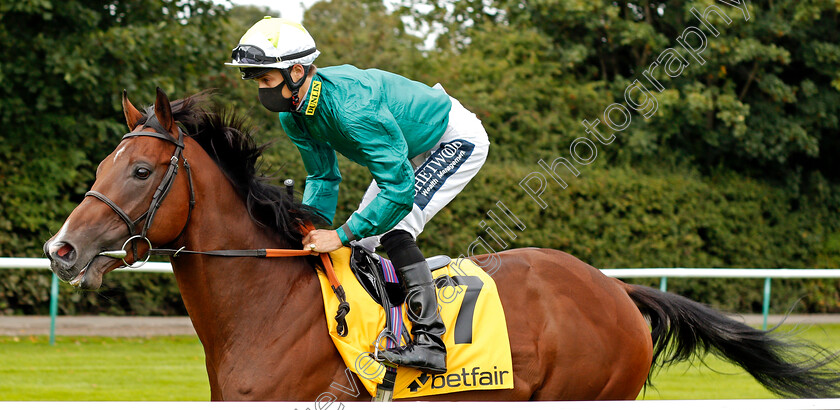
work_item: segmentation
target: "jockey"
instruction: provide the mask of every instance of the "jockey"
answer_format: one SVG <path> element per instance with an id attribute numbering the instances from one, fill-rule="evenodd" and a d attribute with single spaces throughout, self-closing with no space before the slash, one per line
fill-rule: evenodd
<path id="1" fill-rule="evenodd" d="M 418 368 L 431 373 L 446 373 L 446 349 L 442 340 L 445 329 L 437 310 L 436 293 L 429 267 L 415 240 L 429 220 L 456 196 L 476 174 L 485 161 L 489 146 L 487 134 L 478 118 L 445 92 L 441 86 L 430 87 L 389 72 L 373 69 L 364 70 L 348 65 L 318 68 L 313 63 L 319 54 L 313 39 L 302 25 L 285 19 L 266 17 L 247 30 L 233 51 L 230 66 L 239 67 L 243 78 L 257 82 L 259 100 L 267 110 L 278 113 L 282 127 L 299 150 L 307 172 L 303 203 L 312 207 L 328 221 L 334 220 L 341 178 L 335 152 L 369 169 L 373 179 L 356 211 L 336 230 L 313 230 L 303 240 L 304 248 L 321 253 L 330 252 L 354 242 L 372 251 L 381 244 L 394 265 L 406 295 L 408 316 L 412 323 L 413 344 L 381 352 L 384 359 L 395 364 Z"/>

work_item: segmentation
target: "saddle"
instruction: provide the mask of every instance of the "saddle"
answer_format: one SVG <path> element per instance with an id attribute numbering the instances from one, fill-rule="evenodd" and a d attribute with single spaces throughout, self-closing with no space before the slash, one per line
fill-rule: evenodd
<path id="1" fill-rule="evenodd" d="M 371 298 L 387 312 L 392 313 L 387 316 L 386 325 L 379 338 L 387 340 L 385 348 L 397 347 L 401 338 L 407 344 L 411 343 L 411 335 L 402 323 L 401 307 L 405 301 L 405 293 L 390 261 L 360 246 L 351 245 L 350 268 L 358 282 Z M 425 259 L 432 272 L 447 266 L 451 263 L 451 257 L 444 255 L 438 255 Z M 373 357 L 378 357 L 376 350 Z M 378 340 L 375 346 L 379 347 Z"/>
<path id="2" fill-rule="evenodd" d="M 399 283 L 385 280 L 387 272 L 383 265 L 388 265 L 389 261 L 361 246 L 351 245 L 350 267 L 354 275 L 365 290 L 377 303 L 384 307 L 383 302 L 391 306 L 397 306 L 402 305 L 405 299 L 404 291 Z M 443 268 L 451 263 L 451 257 L 444 255 L 437 255 L 425 259 L 431 271 Z"/>
<path id="3" fill-rule="evenodd" d="M 391 261 L 359 247 L 345 247 L 329 253 L 335 273 L 346 293 L 346 302 L 351 306 L 346 316 L 346 332 L 340 334 L 337 329 L 338 322 L 333 316 L 341 303 L 332 288 L 326 274 L 318 269 L 329 334 L 348 369 L 357 375 L 367 391 L 378 399 L 412 398 L 470 390 L 513 389 L 512 366 L 508 334 L 500 299 L 493 279 L 477 265 L 468 259 L 453 260 L 446 256 L 437 256 L 426 259 L 431 269 L 438 298 L 438 310 L 447 329 L 443 339 L 447 347 L 447 374 L 431 375 L 410 367 L 390 367 L 377 360 L 377 352 L 410 343 L 410 323 L 403 308 L 405 296 Z"/>

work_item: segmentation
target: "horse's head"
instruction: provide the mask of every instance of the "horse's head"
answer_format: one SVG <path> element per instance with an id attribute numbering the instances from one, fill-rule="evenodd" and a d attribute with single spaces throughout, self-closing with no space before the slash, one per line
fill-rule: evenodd
<path id="1" fill-rule="evenodd" d="M 187 180 L 187 172 L 177 172 L 180 165 L 187 165 L 182 153 L 184 138 L 172 114 L 172 106 L 166 95 L 158 88 L 154 111 L 143 114 L 134 107 L 124 92 L 122 101 L 125 117 L 129 130 L 115 150 L 98 165 L 94 184 L 83 200 L 72 212 L 58 232 L 44 244 L 44 250 L 51 262 L 51 268 L 59 278 L 83 289 L 96 289 L 100 287 L 103 275 L 125 263 L 130 264 L 143 257 L 151 243 L 164 244 L 174 241 L 186 226 L 189 216 L 191 187 Z M 127 250 L 125 259 L 102 255 L 103 251 Z"/>

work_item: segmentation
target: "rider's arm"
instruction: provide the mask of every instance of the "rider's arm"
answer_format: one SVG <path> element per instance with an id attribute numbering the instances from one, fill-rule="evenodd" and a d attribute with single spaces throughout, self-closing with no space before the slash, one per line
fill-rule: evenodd
<path id="1" fill-rule="evenodd" d="M 342 180 L 340 173 L 335 152 L 328 144 L 305 137 L 300 136 L 293 128 L 286 129 L 286 124 L 282 123 L 291 140 L 298 148 L 303 162 L 308 175 L 306 181 L 302 203 L 314 208 L 318 214 L 331 224 L 334 218 L 338 199 L 339 184 Z"/>
<path id="2" fill-rule="evenodd" d="M 404 137 L 393 115 L 383 106 L 373 112 L 367 111 L 354 116 L 343 124 L 345 131 L 350 138 L 358 142 L 358 148 L 365 159 L 365 164 L 370 171 L 380 190 L 376 197 L 363 209 L 353 213 L 344 225 L 337 230 L 340 239 L 345 246 L 352 240 L 383 234 L 392 228 L 412 210 L 414 198 L 414 172 L 408 157 L 408 148 Z"/>

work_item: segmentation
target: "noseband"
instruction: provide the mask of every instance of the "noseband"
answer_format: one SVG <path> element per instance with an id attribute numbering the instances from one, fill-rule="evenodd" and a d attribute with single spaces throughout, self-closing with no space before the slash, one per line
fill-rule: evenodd
<path id="1" fill-rule="evenodd" d="M 103 194 L 93 190 L 89 191 L 84 195 L 98 199 L 110 207 L 123 221 L 127 226 L 130 236 L 123 245 L 122 250 L 124 255 L 127 244 L 131 243 L 134 262 L 139 261 L 135 239 L 145 240 L 149 245 L 150 251 L 152 247 L 147 235 L 157 212 L 172 187 L 179 168 L 178 163 L 182 158 L 182 154 L 184 147 L 184 134 L 179 128 L 177 140 L 170 135 L 147 131 L 131 132 L 124 135 L 121 140 L 143 136 L 157 138 L 174 144 L 176 148 L 170 159 L 169 166 L 153 196 L 148 210 L 135 219 L 131 218 L 120 206 Z M 187 173 L 190 193 L 189 210 L 187 221 L 178 236 L 179 238 L 188 225 L 195 202 L 195 197 L 191 175 L 190 166 L 187 160 L 183 157 L 183 163 Z M 127 266 L 139 267 L 149 259 L 152 252 L 148 252 L 145 259 L 141 264 L 136 266 L 128 264 L 123 257 L 123 263 Z M 145 218 L 145 222 L 141 232 L 137 234 L 136 227 Z M 114 257 L 118 251 L 106 252 L 100 255 Z"/>

